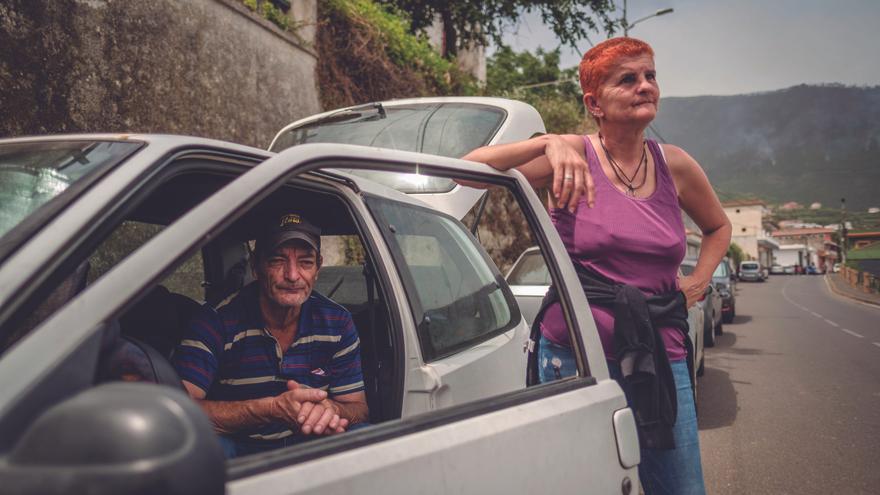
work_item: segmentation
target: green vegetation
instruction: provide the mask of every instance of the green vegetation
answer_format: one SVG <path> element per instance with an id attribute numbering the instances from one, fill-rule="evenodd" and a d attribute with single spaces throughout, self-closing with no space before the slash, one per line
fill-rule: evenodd
<path id="1" fill-rule="evenodd" d="M 242 3 L 252 11 L 257 13 L 283 30 L 296 35 L 297 25 L 292 19 L 270 2 L 267 0 L 262 2 L 259 6 L 259 13 L 258 8 L 257 0 L 242 0 Z"/>
<path id="2" fill-rule="evenodd" d="M 325 108 L 335 108 L 364 102 L 403 97 L 453 94 L 462 95 L 476 94 L 479 89 L 475 79 L 459 70 L 453 61 L 447 60 L 434 50 L 424 36 L 413 36 L 407 16 L 393 7 L 380 5 L 370 0 L 328 0 L 319 3 L 320 26 L 317 44 L 321 55 L 318 69 L 322 103 Z"/>
<path id="3" fill-rule="evenodd" d="M 515 53 L 510 47 L 501 47 L 487 62 L 487 80 L 485 90 L 486 95 L 510 98 L 526 102 L 535 107 L 543 117 L 548 133 L 562 134 L 567 133 L 581 134 L 595 130 L 592 120 L 585 118 L 576 68 L 559 69 L 560 50 L 545 51 L 540 48 L 534 53 L 526 52 Z"/>
<path id="4" fill-rule="evenodd" d="M 806 223 L 813 223 L 821 225 L 839 224 L 843 216 L 841 209 L 837 208 L 822 208 L 814 210 L 805 208 L 794 210 L 779 210 L 777 207 L 770 216 L 770 220 L 775 223 L 786 220 L 795 220 Z M 880 229 L 880 213 L 868 213 L 865 211 L 853 211 L 847 210 L 845 214 L 846 221 L 851 223 L 854 230 L 873 230 Z"/>
<path id="5" fill-rule="evenodd" d="M 412 32 L 422 32 L 439 18 L 443 21 L 446 55 L 454 55 L 457 50 L 476 45 L 487 46 L 490 41 L 502 45 L 502 35 L 505 29 L 509 29 L 525 12 L 539 12 L 543 21 L 554 31 L 560 43 L 574 46 L 577 42 L 587 38 L 589 33 L 597 31 L 600 25 L 607 33 L 613 32 L 620 21 L 609 16 L 616 9 L 612 0 L 483 0 L 479 2 L 471 0 L 377 0 L 408 13 Z"/>
<path id="6" fill-rule="evenodd" d="M 810 86 L 801 85 L 783 90 L 746 95 L 663 98 L 655 125 L 664 138 L 688 151 L 704 168 L 713 186 L 731 194 L 752 194 L 779 205 L 793 200 L 806 205 L 817 202 L 836 209 L 841 197 L 846 197 L 848 210 L 864 212 L 870 207 L 880 207 L 877 194 L 880 175 L 877 158 L 880 152 L 880 87 Z"/>
<path id="7" fill-rule="evenodd" d="M 737 270 L 741 262 L 746 259 L 746 255 L 740 246 L 734 242 L 732 242 L 729 247 L 726 256 L 732 260 L 733 264 L 733 270 Z"/>

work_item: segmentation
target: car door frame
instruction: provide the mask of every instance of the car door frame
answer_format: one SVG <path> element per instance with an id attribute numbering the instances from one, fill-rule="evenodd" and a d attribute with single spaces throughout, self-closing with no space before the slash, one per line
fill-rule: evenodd
<path id="1" fill-rule="evenodd" d="M 638 452 L 634 420 L 619 386 L 610 378 L 586 298 L 581 290 L 560 290 L 565 316 L 573 330 L 573 349 L 583 375 L 425 414 L 289 449 L 246 458 L 229 466 L 231 494 L 258 485 L 288 492 L 290 479 L 301 479 L 305 484 L 298 491 L 308 490 L 315 478 L 298 476 L 308 471 L 339 470 L 339 458 L 352 456 L 377 462 L 376 470 L 386 465 L 400 470 L 398 445 L 419 446 L 463 469 L 461 462 L 479 461 L 468 456 L 483 453 L 484 447 L 468 455 L 470 443 L 486 434 L 510 442 L 541 442 L 543 433 L 528 428 L 536 417 L 546 421 L 566 421 L 566 435 L 585 434 L 584 441 L 568 445 L 569 451 L 549 456 L 563 465 L 581 460 L 579 445 L 615 462 L 602 466 L 585 464 L 569 479 L 556 479 L 560 486 L 586 486 L 594 475 L 593 486 L 619 489 L 617 482 L 634 483 Z M 531 220 L 538 222 L 538 244 L 553 253 L 549 269 L 564 287 L 580 287 L 560 240 L 546 215 L 534 214 L 543 209 L 538 199 L 519 172 L 497 172 L 484 165 L 412 153 L 348 146 L 316 144 L 292 148 L 242 175 L 172 224 L 54 315 L 0 362 L 0 376 L 18 375 L 0 390 L 0 431 L 24 430 L 27 419 L 15 411 L 23 400 L 37 393 L 55 368 L 88 341 L 93 341 L 100 328 L 194 251 L 214 233 L 221 231 L 277 188 L 295 176 L 321 168 L 340 166 L 408 170 L 415 166 L 456 177 L 507 184 L 518 190 L 517 196 L 533 213 Z M 445 470 L 433 470 L 429 461 L 411 472 L 433 477 L 438 494 L 452 481 Z M 494 467 L 522 475 L 522 450 L 511 450 L 517 465 Z M 343 483 L 335 489 L 344 491 L 345 477 L 318 479 L 326 483 Z M 404 302 L 397 300 L 397 309 L 412 321 Z M 605 473 L 616 464 L 618 470 L 613 484 Z M 388 277 L 396 292 L 403 289 L 397 277 Z M 468 475 L 482 479 L 480 467 L 469 470 Z M 507 427 L 486 430 L 494 419 Z M 278 484 L 279 476 L 290 476 L 285 487 Z M 352 476 L 357 476 L 359 467 L 350 465 Z M 602 429 L 599 437 L 587 424 Z M 510 486 L 512 479 L 495 479 Z M 432 481 L 421 477 L 420 484 Z M 78 390 L 67 390 L 68 397 Z M 586 418 L 588 411 L 597 417 Z"/>
<path id="2" fill-rule="evenodd" d="M 5 328 L 11 317 L 26 308 L 36 292 L 56 283 L 64 276 L 64 267 L 76 254 L 88 251 L 118 225 L 124 215 L 133 209 L 157 187 L 177 174 L 195 170 L 201 170 L 231 175 L 232 179 L 273 155 L 266 151 L 214 140 L 173 136 L 133 135 L 77 135 L 61 137 L 16 139 L 7 142 L 70 141 L 130 141 L 143 144 L 138 150 L 90 182 L 85 190 L 77 191 L 76 207 L 58 211 L 33 232 L 33 236 L 11 252 L 0 266 L 0 328 Z M 173 166 L 184 161 L 188 162 L 179 168 Z M 188 160 L 204 160 L 199 165 Z"/>

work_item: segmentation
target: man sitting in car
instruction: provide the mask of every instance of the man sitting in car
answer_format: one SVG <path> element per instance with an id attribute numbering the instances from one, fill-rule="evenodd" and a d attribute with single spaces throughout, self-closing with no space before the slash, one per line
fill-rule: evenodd
<path id="1" fill-rule="evenodd" d="M 284 215 L 267 227 L 257 240 L 251 265 L 256 281 L 241 289 L 229 303 L 215 310 L 207 305 L 195 316 L 173 356 L 173 363 L 191 397 L 199 402 L 210 418 L 229 458 L 298 443 L 311 436 L 341 433 L 353 424 L 367 420 L 368 412 L 362 376 L 358 335 L 349 312 L 339 305 L 312 290 L 322 263 L 320 252 L 320 230 L 300 215 L 293 213 Z"/>

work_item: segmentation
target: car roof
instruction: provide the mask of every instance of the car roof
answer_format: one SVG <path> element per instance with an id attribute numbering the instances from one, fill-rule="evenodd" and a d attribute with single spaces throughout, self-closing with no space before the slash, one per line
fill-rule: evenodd
<path id="1" fill-rule="evenodd" d="M 372 102 L 373 105 L 377 103 L 387 108 L 409 105 L 447 103 L 459 103 L 490 106 L 503 110 L 508 114 L 505 118 L 505 123 L 516 122 L 522 117 L 529 119 L 534 117 L 537 113 L 534 107 L 526 103 L 510 99 L 494 97 L 476 97 L 454 96 L 452 97 L 427 97 L 396 99 Z M 363 104 L 340 108 L 306 117 L 293 122 L 285 126 L 277 132 L 269 146 L 269 150 L 273 147 L 278 137 L 292 129 L 339 112 L 343 112 L 350 109 L 362 108 L 371 103 Z"/>

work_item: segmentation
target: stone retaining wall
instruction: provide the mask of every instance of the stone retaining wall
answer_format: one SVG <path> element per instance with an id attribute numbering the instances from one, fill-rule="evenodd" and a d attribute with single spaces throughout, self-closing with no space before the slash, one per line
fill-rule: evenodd
<path id="1" fill-rule="evenodd" d="M 317 57 L 309 43 L 278 29 L 234 0 L 10 0 L 0 5 L 0 137 L 75 132 L 140 132 L 186 134 L 226 140 L 266 148 L 277 130 L 292 121 L 321 111 L 315 75 Z M 311 9 L 314 20 L 315 2 L 302 2 Z"/>

